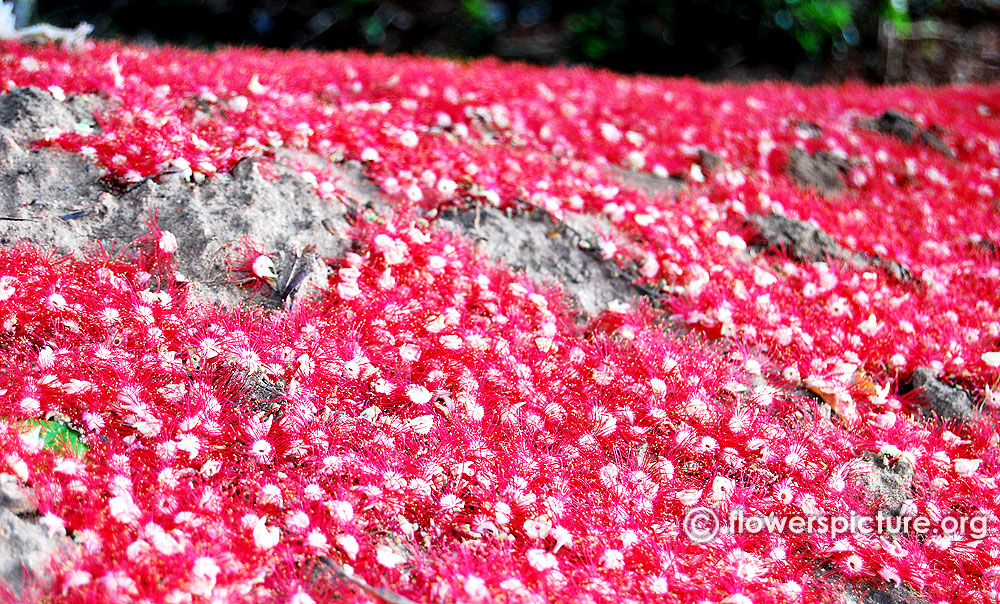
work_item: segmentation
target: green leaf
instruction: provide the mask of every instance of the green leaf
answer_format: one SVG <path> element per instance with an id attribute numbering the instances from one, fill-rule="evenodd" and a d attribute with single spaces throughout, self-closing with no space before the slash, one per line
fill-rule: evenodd
<path id="1" fill-rule="evenodd" d="M 904 37 L 908 36 L 911 32 L 912 24 L 908 8 L 907 3 L 894 1 L 891 0 L 885 3 L 882 15 L 884 19 L 890 21 L 894 26 L 899 34 Z"/>
<path id="2" fill-rule="evenodd" d="M 800 29 L 795 32 L 795 36 L 801 47 L 808 53 L 812 55 L 818 54 L 820 47 L 820 42 L 816 33 L 810 30 Z"/>
<path id="3" fill-rule="evenodd" d="M 602 59 L 607 53 L 607 44 L 599 38 L 595 37 L 589 37 L 584 41 L 583 52 L 590 58 L 596 60 Z"/>
<path id="4" fill-rule="evenodd" d="M 44 448 L 58 454 L 65 455 L 71 455 L 79 458 L 83 457 L 89 448 L 83 441 L 81 433 L 62 422 L 54 420 L 29 420 L 20 424 L 20 430 L 26 432 L 36 427 L 41 427 L 40 435 L 43 440 Z"/>
<path id="5" fill-rule="evenodd" d="M 488 3 L 484 0 L 463 0 L 461 4 L 464 11 L 469 16 L 478 24 L 483 25 L 488 25 L 490 17 L 490 9 Z"/>

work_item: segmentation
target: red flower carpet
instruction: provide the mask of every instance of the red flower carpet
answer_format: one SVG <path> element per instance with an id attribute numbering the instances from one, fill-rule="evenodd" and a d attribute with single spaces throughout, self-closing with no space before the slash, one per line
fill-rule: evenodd
<path id="1" fill-rule="evenodd" d="M 26 242 L 0 249 L 0 468 L 34 490 L 41 527 L 72 541 L 47 567 L 47 578 L 1 589 L 55 602 L 415 601 L 420 602 L 819 602 L 878 591 L 936 602 L 993 602 L 1000 596 L 998 409 L 1000 405 L 1000 89 L 993 85 L 940 88 L 802 87 L 789 84 L 713 85 L 584 69 L 547 69 L 495 62 L 229 49 L 212 52 L 88 42 L 78 50 L 4 42 L 0 47 L 0 82 L 6 91 L 35 86 L 61 103 L 76 97 L 95 98 L 94 125 L 39 131 L 34 148 L 83 155 L 110 189 L 123 192 L 148 180 L 186 180 L 194 191 L 252 161 L 263 175 L 290 167 L 330 204 L 356 212 L 343 255 L 321 260 L 331 271 L 325 283 L 277 307 L 212 305 L 190 292 L 175 259 L 185 240 L 148 215 L 149 233 L 122 251 L 94 245 L 71 257 Z M 585 219 L 599 237 L 590 251 L 646 291 L 584 313 L 559 283 L 541 282 L 483 255 L 473 241 L 438 224 L 450 212 L 472 209 L 547 213 L 557 225 Z M 294 290 L 268 243 L 244 238 L 228 267 L 250 299 Z M 386 201 L 360 211 L 337 166 L 359 164 Z M 938 390 L 952 403 L 930 401 Z"/>

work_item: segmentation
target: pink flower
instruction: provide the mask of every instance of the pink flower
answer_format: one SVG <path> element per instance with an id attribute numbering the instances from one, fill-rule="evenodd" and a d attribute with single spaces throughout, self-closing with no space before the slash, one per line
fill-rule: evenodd
<path id="1" fill-rule="evenodd" d="M 379 564 L 389 569 L 393 569 L 406 562 L 406 558 L 398 553 L 390 547 L 385 545 L 379 545 L 376 549 L 376 557 Z"/>
<path id="2" fill-rule="evenodd" d="M 535 548 L 527 551 L 526 556 L 531 567 L 540 572 L 544 572 L 558 567 L 558 561 L 554 555 L 542 549 Z"/>
<path id="3" fill-rule="evenodd" d="M 272 526 L 270 527 L 267 526 L 267 517 L 261 517 L 256 523 L 253 530 L 253 537 L 254 543 L 258 549 L 265 550 L 271 549 L 277 545 L 281 538 L 281 530 L 277 527 Z"/>

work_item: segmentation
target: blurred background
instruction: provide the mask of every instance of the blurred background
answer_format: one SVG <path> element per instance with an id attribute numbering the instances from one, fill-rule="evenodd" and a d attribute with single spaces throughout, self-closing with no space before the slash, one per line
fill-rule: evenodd
<path id="1" fill-rule="evenodd" d="M 250 45 L 274 48 L 353 49 L 385 53 L 409 53 L 453 57 L 491 56 L 540 64 L 585 64 L 627 72 L 693 76 L 708 80 L 750 80 L 784 78 L 809 83 L 861 79 L 879 83 L 915 82 L 923 84 L 991 80 L 1000 76 L 1000 0 L 603 0 L 426 0 L 346 0 L 323 2 L 308 0 L 78 0 L 74 1 L 16 0 L 18 25 L 45 22 L 70 27 L 83 20 L 95 25 L 95 37 L 124 39 L 141 43 L 169 43 L 189 46 Z"/>

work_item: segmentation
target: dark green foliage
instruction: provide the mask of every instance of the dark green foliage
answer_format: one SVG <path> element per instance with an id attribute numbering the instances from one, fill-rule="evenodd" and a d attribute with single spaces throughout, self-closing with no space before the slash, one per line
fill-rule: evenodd
<path id="1" fill-rule="evenodd" d="M 737 66 L 767 65 L 789 74 L 799 66 L 843 57 L 853 49 L 875 49 L 880 27 L 889 22 L 904 36 L 913 20 L 939 14 L 950 6 L 946 0 L 443 0 L 416 1 L 356 0 L 278 2 L 274 0 L 137 0 L 56 2 L 37 0 L 36 18 L 67 26 L 84 19 L 96 25 L 96 35 L 198 46 L 245 44 L 282 48 L 357 49 L 451 56 L 497 56 L 543 63 L 585 63 L 630 72 L 697 74 Z"/>

